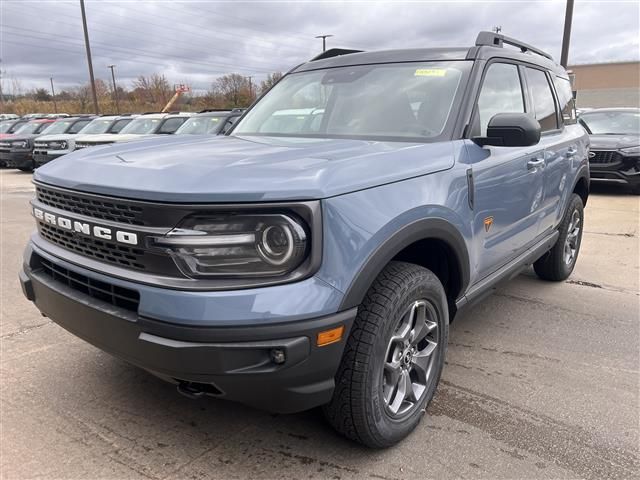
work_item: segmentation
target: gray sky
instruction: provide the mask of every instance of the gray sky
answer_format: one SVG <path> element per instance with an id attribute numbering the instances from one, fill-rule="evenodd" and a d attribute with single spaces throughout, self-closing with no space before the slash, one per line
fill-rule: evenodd
<path id="1" fill-rule="evenodd" d="M 269 72 L 284 71 L 312 57 L 321 50 L 321 41 L 312 37 L 321 34 L 334 34 L 328 41 L 328 47 L 341 46 L 368 50 L 436 46 L 471 46 L 478 31 L 500 25 L 504 34 L 515 37 L 546 50 L 559 61 L 564 17 L 565 1 L 403 2 L 367 2 L 181 1 L 127 1 L 85 0 L 96 77 L 110 82 L 108 64 L 116 64 L 117 81 L 128 87 L 139 74 L 164 73 L 171 83 L 190 83 L 196 91 L 206 89 L 217 76 L 232 72 L 250 75 L 258 82 Z M 57 91 L 88 82 L 79 0 L 0 0 L 0 55 L 4 90 L 11 94 L 11 78 L 19 79 L 23 90 L 39 87 L 49 88 L 49 77 L 54 76 Z M 575 7 L 569 63 L 607 62 L 640 59 L 640 1 L 577 1 Z"/>

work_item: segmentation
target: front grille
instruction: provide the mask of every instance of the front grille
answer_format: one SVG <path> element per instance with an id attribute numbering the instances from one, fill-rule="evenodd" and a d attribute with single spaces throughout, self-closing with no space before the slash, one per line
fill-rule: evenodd
<path id="1" fill-rule="evenodd" d="M 62 229 L 52 225 L 44 223 L 40 223 L 39 228 L 39 233 L 47 240 L 57 245 L 86 256 L 121 266 L 141 270 L 145 270 L 145 266 L 143 257 L 145 252 L 142 249 L 134 248 L 118 244 L 106 242 L 98 239 L 76 234 L 69 230 Z"/>
<path id="2" fill-rule="evenodd" d="M 608 164 L 617 163 L 620 159 L 620 154 L 615 151 L 592 151 L 590 152 L 596 155 L 589 159 L 589 162 L 593 164 Z"/>
<path id="3" fill-rule="evenodd" d="M 139 293 L 134 290 L 117 286 L 104 282 L 96 280 L 65 268 L 50 261 L 40 256 L 36 257 L 41 268 L 41 272 L 54 280 L 62 283 L 73 289 L 81 292 L 94 298 L 110 304 L 130 311 L 137 312 L 139 304 Z"/>
<path id="4" fill-rule="evenodd" d="M 106 200 L 83 196 L 68 192 L 62 192 L 37 185 L 36 190 L 37 199 L 42 203 L 49 206 L 74 213 L 99 219 L 107 220 L 125 224 L 136 225 L 145 225 L 143 218 L 143 209 L 138 206 L 132 205 L 124 201 L 119 201 L 115 199 Z"/>

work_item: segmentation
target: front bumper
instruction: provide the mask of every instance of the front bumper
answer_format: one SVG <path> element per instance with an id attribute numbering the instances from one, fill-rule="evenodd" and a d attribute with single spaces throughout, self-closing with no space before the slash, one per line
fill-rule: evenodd
<path id="1" fill-rule="evenodd" d="M 640 185 L 640 157 L 622 157 L 619 162 L 608 164 L 591 163 L 590 166 L 591 181 L 595 183 L 607 183 L 627 185 L 631 187 L 636 187 Z"/>
<path id="2" fill-rule="evenodd" d="M 61 153 L 52 153 L 49 151 L 33 151 L 33 158 L 36 168 L 43 165 L 70 152 L 65 151 L 61 151 Z"/>
<path id="3" fill-rule="evenodd" d="M 33 160 L 31 151 L 9 151 L 4 149 L 0 151 L 0 163 L 2 163 L 8 168 L 29 168 L 33 166 Z"/>
<path id="4" fill-rule="evenodd" d="M 24 266 L 19 276 L 24 294 L 39 310 L 68 331 L 107 352 L 171 382 L 205 385 L 207 393 L 277 413 L 291 413 L 305 410 L 330 402 L 334 387 L 334 377 L 340 362 L 347 337 L 356 314 L 356 309 L 310 319 L 277 323 L 264 323 L 257 319 L 253 325 L 208 327 L 172 323 L 142 316 L 137 312 L 115 306 L 72 287 L 72 283 L 48 274 L 38 264 L 39 256 L 28 247 Z M 318 333 L 344 324 L 345 330 L 341 341 L 321 347 L 316 346 L 316 337 Z M 71 272 L 74 279 L 86 275 L 93 282 L 92 276 L 68 263 L 47 255 L 46 261 L 52 261 Z M 274 350 L 284 352 L 285 363 L 276 363 L 273 358 Z"/>

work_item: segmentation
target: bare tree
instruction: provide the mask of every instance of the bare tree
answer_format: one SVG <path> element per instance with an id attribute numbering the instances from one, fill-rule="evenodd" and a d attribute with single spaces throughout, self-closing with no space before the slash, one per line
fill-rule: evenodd
<path id="1" fill-rule="evenodd" d="M 261 82 L 260 89 L 260 93 L 263 93 L 269 89 L 279 81 L 283 76 L 282 72 L 275 72 L 270 74 L 269 74 L 265 80 Z"/>
<path id="2" fill-rule="evenodd" d="M 225 108 L 230 108 L 248 106 L 251 102 L 250 87 L 248 78 L 236 73 L 231 73 L 218 78 L 213 84 L 210 94 L 214 96 L 218 95 L 223 99 Z"/>

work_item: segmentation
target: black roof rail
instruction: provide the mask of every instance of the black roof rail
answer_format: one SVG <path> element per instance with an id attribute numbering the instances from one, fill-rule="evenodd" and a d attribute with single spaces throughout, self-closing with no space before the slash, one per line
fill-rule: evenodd
<path id="1" fill-rule="evenodd" d="M 233 109 L 225 108 L 212 108 L 210 109 L 204 109 L 200 111 L 199 111 L 195 113 L 200 113 L 219 112 L 228 112 L 232 110 Z"/>
<path id="2" fill-rule="evenodd" d="M 520 48 L 521 52 L 531 52 L 542 56 L 553 61 L 553 57 L 549 54 L 543 51 L 525 43 L 507 36 L 498 33 L 486 31 L 480 31 L 475 42 L 475 46 L 490 46 L 502 48 L 504 43 L 505 44 Z"/>
<path id="3" fill-rule="evenodd" d="M 344 55 L 364 52 L 361 50 L 347 49 L 337 48 L 333 48 L 323 52 L 310 60 L 310 62 L 334 57 Z"/>
<path id="4" fill-rule="evenodd" d="M 231 113 L 241 113 L 247 110 L 247 108 L 243 107 L 236 107 L 231 110 Z"/>

